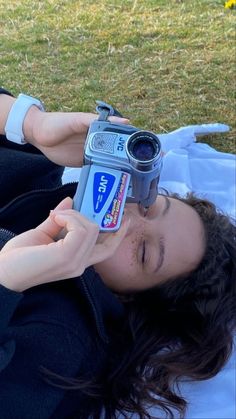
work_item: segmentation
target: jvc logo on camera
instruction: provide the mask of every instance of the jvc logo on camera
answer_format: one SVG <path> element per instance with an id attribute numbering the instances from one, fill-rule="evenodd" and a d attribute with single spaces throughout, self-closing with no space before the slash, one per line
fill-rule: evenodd
<path id="1" fill-rule="evenodd" d="M 107 180 L 103 174 L 101 177 L 101 178 L 98 190 L 99 192 L 104 193 L 106 192 L 106 188 L 108 183 L 108 178 Z"/>
<path id="2" fill-rule="evenodd" d="M 116 177 L 108 173 L 100 172 L 96 172 L 94 176 L 93 191 L 93 200 L 94 212 L 99 213 L 103 207 L 109 196 L 114 184 Z"/>
<path id="3" fill-rule="evenodd" d="M 118 143 L 117 150 L 122 152 L 124 149 L 125 140 L 124 140 L 121 138 L 119 138 Z"/>

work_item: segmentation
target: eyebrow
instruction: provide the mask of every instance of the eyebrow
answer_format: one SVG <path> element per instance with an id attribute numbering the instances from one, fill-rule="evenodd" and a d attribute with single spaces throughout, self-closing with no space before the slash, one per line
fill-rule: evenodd
<path id="1" fill-rule="evenodd" d="M 163 264 L 165 252 L 165 249 L 164 240 L 162 236 L 159 241 L 159 245 L 160 249 L 159 257 L 157 262 L 157 266 L 155 268 L 153 273 L 157 273 L 159 269 L 160 269 Z"/>
<path id="2" fill-rule="evenodd" d="M 165 206 L 163 210 L 161 215 L 163 216 L 167 214 L 165 213 L 168 213 L 171 203 L 170 199 L 166 196 L 164 194 L 163 196 L 165 200 Z"/>
<path id="3" fill-rule="evenodd" d="M 161 238 L 160 236 L 159 245 L 160 250 L 159 259 L 158 257 L 156 268 L 154 269 L 154 273 L 157 273 L 158 271 L 161 267 L 163 265 L 165 253 L 165 244 L 163 236 Z M 165 206 L 161 214 L 161 216 L 165 216 L 168 213 L 171 203 L 170 199 L 166 196 L 162 196 L 165 198 Z"/>

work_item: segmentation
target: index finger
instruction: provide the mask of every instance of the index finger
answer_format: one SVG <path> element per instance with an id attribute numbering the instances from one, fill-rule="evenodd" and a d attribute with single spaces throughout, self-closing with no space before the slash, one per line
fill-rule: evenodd
<path id="1" fill-rule="evenodd" d="M 78 116 L 83 115 L 83 122 L 88 125 L 94 121 L 98 119 L 99 115 L 94 113 L 78 113 Z M 120 124 L 129 124 L 130 122 L 128 118 L 121 117 L 115 116 L 109 116 L 108 119 L 109 122 Z"/>
<path id="2" fill-rule="evenodd" d="M 111 122 L 113 122 L 119 124 L 128 124 L 130 123 L 129 119 L 125 118 L 118 117 L 114 116 L 111 116 L 107 119 Z"/>

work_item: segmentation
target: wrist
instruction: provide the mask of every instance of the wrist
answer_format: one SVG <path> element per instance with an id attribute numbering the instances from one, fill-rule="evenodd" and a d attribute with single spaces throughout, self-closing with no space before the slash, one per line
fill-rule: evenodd
<path id="1" fill-rule="evenodd" d="M 23 128 L 22 126 L 24 137 L 26 142 L 31 144 L 34 145 L 36 139 L 35 138 L 34 134 L 36 130 L 35 129 L 36 126 L 40 126 L 40 122 L 39 121 L 43 113 L 37 106 L 31 106 L 26 114 L 23 124 Z"/>

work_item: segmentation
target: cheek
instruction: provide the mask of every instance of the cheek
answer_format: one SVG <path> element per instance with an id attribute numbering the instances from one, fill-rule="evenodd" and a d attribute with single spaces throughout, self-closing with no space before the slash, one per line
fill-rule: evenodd
<path id="1" fill-rule="evenodd" d="M 110 266 L 116 277 L 120 276 L 121 277 L 130 278 L 136 275 L 138 266 L 137 255 L 138 243 L 139 243 L 138 239 L 134 238 L 135 239 L 126 238 L 122 243 L 109 261 Z"/>
<path id="2" fill-rule="evenodd" d="M 137 256 L 137 254 L 140 237 L 129 237 L 125 238 L 125 239 L 113 255 L 113 256 L 97 265 L 95 268 L 102 278 L 105 284 L 113 290 L 120 291 L 128 289 L 132 286 L 133 287 L 135 281 L 137 280 L 139 267 Z"/>
<path id="3" fill-rule="evenodd" d="M 112 257 L 112 263 L 114 267 L 117 267 L 118 271 L 124 271 L 128 273 L 128 272 L 132 271 L 136 268 L 137 264 L 137 259 L 136 252 L 134 249 L 134 245 L 133 247 L 127 246 L 125 244 L 120 246 Z"/>

